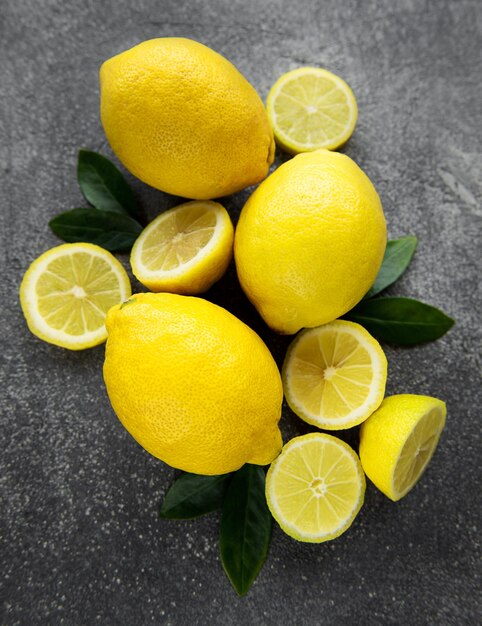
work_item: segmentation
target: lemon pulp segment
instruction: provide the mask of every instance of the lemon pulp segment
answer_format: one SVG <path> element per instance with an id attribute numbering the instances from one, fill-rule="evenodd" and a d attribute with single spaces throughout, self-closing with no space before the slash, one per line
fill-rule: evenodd
<path id="1" fill-rule="evenodd" d="M 233 227 L 228 214 L 220 204 L 210 201 L 193 201 L 175 207 L 158 216 L 140 235 L 133 247 L 131 255 L 131 261 L 133 272 L 142 283 L 154 291 L 169 291 L 193 294 L 205 290 L 221 277 L 232 257 Z"/>
<path id="2" fill-rule="evenodd" d="M 72 349 L 83 349 L 100 343 L 106 339 L 105 319 L 108 309 L 129 297 L 131 290 L 129 280 L 123 267 L 109 252 L 95 245 L 83 243 L 61 245 L 48 251 L 42 255 L 30 266 L 23 279 L 20 290 L 21 304 L 30 329 L 35 335 L 51 343 Z"/>
<path id="3" fill-rule="evenodd" d="M 338 320 L 316 328 L 303 331 L 298 335 L 289 348 L 283 368 L 283 381 L 288 402 L 293 411 L 300 417 L 309 423 L 327 429 L 336 429 L 347 428 L 360 423 L 372 413 L 383 400 L 387 371 L 387 361 L 382 349 L 376 340 L 360 325 L 350 322 Z"/>
<path id="4" fill-rule="evenodd" d="M 321 542 L 337 537 L 349 527 L 362 505 L 364 497 L 365 483 L 364 475 L 358 457 L 346 443 L 330 435 L 318 433 L 314 433 L 294 438 L 283 449 L 282 453 L 273 463 L 268 471 L 266 492 L 269 508 L 283 530 L 295 539 L 311 542 Z"/>
<path id="5" fill-rule="evenodd" d="M 273 86 L 268 96 L 267 103 L 268 116 L 272 125 L 277 142 L 287 151 L 294 154 L 321 148 L 336 149 L 348 140 L 354 129 L 357 118 L 357 107 L 356 100 L 351 89 L 343 79 L 324 69 L 312 67 L 302 67 L 282 75 Z"/>

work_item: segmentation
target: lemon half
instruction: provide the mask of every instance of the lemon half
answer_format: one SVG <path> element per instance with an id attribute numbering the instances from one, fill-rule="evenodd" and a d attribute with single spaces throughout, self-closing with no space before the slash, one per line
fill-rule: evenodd
<path id="1" fill-rule="evenodd" d="M 333 150 L 344 144 L 350 137 L 355 127 L 357 119 L 357 105 L 355 97 L 349 85 L 338 76 L 322 68 L 310 67 L 302 67 L 286 73 L 279 78 L 270 90 L 267 100 L 267 112 L 277 143 L 288 152 L 294 154 L 324 148 Z"/>
<path id="2" fill-rule="evenodd" d="M 386 496 L 395 501 L 399 500 L 409 492 L 421 477 L 434 453 L 445 424 L 446 414 L 446 404 L 441 400 L 427 396 L 408 394 L 389 396 L 383 401 L 380 407 L 360 428 L 360 456 L 363 468 L 368 477 Z"/>
<path id="3" fill-rule="evenodd" d="M 313 433 L 292 439 L 285 445 L 280 456 L 273 462 L 267 474 L 266 487 L 267 502 L 273 516 L 287 534 L 300 541 L 317 543 L 336 538 L 344 532 L 352 523 L 363 503 L 365 490 L 365 477 L 358 457 L 348 445 L 339 439 L 330 435 L 318 433 Z"/>
<path id="4" fill-rule="evenodd" d="M 163 213 L 147 226 L 135 242 L 131 254 L 131 265 L 134 274 L 141 283 L 153 291 L 164 291 L 181 294 L 193 295 L 205 291 L 224 274 L 232 257 L 234 232 L 233 225 L 225 208 L 218 203 L 210 201 L 195 201 L 182 204 Z"/>
<path id="5" fill-rule="evenodd" d="M 293 411 L 306 422 L 324 429 L 334 430 L 348 428 L 361 423 L 380 405 L 384 396 L 387 374 L 387 360 L 379 343 L 360 325 L 352 322 L 337 320 L 328 324 L 315 328 L 302 331 L 289 346 L 282 373 L 284 391 L 288 402 Z"/>
<path id="6" fill-rule="evenodd" d="M 25 274 L 20 287 L 20 299 L 23 312 L 32 333 L 45 341 L 68 349 L 79 350 L 95 346 L 106 340 L 107 336 L 105 321 L 107 311 L 113 306 L 122 302 L 130 296 L 131 288 L 128 276 L 123 267 L 111 253 L 96 245 L 85 243 L 73 243 L 60 245 L 44 253 L 33 262 Z"/>

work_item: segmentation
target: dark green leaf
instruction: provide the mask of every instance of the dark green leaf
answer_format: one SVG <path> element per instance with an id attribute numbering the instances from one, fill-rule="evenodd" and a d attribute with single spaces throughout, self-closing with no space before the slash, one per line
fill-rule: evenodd
<path id="1" fill-rule="evenodd" d="M 96 244 L 110 251 L 124 251 L 129 250 L 142 230 L 140 224 L 128 216 L 95 209 L 78 208 L 61 214 L 50 221 L 49 226 L 57 236 L 67 242 L 84 242 Z"/>
<path id="2" fill-rule="evenodd" d="M 108 159 L 102 155 L 92 151 L 80 150 L 78 156 L 77 175 L 79 184 L 84 195 L 90 204 L 99 210 L 108 211 L 124 214 L 128 214 L 135 218 L 138 217 L 138 209 L 131 189 L 117 167 Z"/>
<path id="3" fill-rule="evenodd" d="M 221 508 L 223 499 L 231 474 L 208 476 L 184 473 L 172 484 L 166 495 L 160 509 L 160 517 L 174 519 L 190 519 Z"/>
<path id="4" fill-rule="evenodd" d="M 387 297 L 362 301 L 344 317 L 364 326 L 374 336 L 389 343 L 407 346 L 435 340 L 447 332 L 454 325 L 454 320 L 435 307 L 413 299 L 398 297 Z"/>
<path id="5" fill-rule="evenodd" d="M 266 503 L 265 490 L 265 474 L 263 469 L 257 465 L 246 464 L 234 474 L 224 499 L 222 514 L 220 536 L 220 548 L 223 567 L 233 586 L 239 595 L 243 595 L 248 591 L 259 572 L 265 560 L 270 542 L 272 518 Z"/>
<path id="6" fill-rule="evenodd" d="M 370 298 L 385 289 L 399 278 L 407 268 L 411 261 L 417 245 L 417 238 L 414 236 L 407 236 L 396 240 L 392 240 L 387 242 L 384 258 L 374 284 L 365 296 L 365 299 Z"/>

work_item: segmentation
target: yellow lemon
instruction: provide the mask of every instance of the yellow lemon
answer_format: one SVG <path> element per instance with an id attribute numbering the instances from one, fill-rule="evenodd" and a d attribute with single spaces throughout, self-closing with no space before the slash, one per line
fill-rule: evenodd
<path id="1" fill-rule="evenodd" d="M 117 259 L 109 252 L 99 246 L 86 243 L 71 243 L 55 247 L 42 254 L 30 266 L 25 274 L 20 287 L 20 298 L 22 309 L 31 332 L 41 339 L 55 345 L 73 350 L 80 350 L 92 347 L 105 341 L 107 336 L 105 321 L 107 311 L 113 306 L 128 298 L 131 293 L 131 287 L 127 273 Z"/>
<path id="2" fill-rule="evenodd" d="M 283 382 L 286 398 L 293 411 L 305 421 L 320 428 L 331 430 L 345 429 L 359 424 L 370 416 L 383 400 L 387 376 L 387 360 L 379 343 L 359 324 L 346 321 L 337 320 L 328 324 L 312 329 L 307 329 L 298 334 L 290 346 L 283 367 Z"/>
<path id="3" fill-rule="evenodd" d="M 425 470 L 436 448 L 445 424 L 446 414 L 446 404 L 441 400 L 428 396 L 409 394 L 401 394 L 385 398 L 380 406 L 362 425 L 360 431 L 360 456 L 363 468 L 368 477 L 386 496 L 395 501 L 405 496 L 416 484 Z"/>
<path id="4" fill-rule="evenodd" d="M 178 206 L 163 213 L 147 226 L 135 242 L 130 257 L 133 273 L 141 283 L 153 291 L 167 291 L 175 293 L 193 295 L 205 291 L 224 274 L 232 257 L 234 229 L 227 211 L 218 203 L 210 201 L 192 201 Z"/>
<path id="5" fill-rule="evenodd" d="M 344 144 L 352 134 L 357 120 L 357 104 L 354 94 L 346 82 L 338 76 L 322 68 L 310 67 L 302 67 L 283 74 L 270 89 L 267 101 L 267 112 L 272 125 L 277 143 L 284 149 L 293 154 L 324 148 L 333 150 Z"/>
<path id="6" fill-rule="evenodd" d="M 266 496 L 268 505 L 273 516 L 286 533 L 299 541 L 318 543 L 336 538 L 349 528 L 363 504 L 365 491 L 365 477 L 358 457 L 346 443 L 330 435 L 319 433 L 312 433 L 293 439 L 283 447 L 282 453 L 272 464 L 268 471 L 266 482 Z"/>
<path id="7" fill-rule="evenodd" d="M 266 176 L 274 157 L 274 139 L 263 103 L 252 86 L 227 59 L 204 45 L 190 39 L 169 37 L 146 41 L 106 61 L 100 69 L 101 103 L 101 118 L 104 129 L 112 148 L 125 167 L 147 184 L 169 193 L 195 199 L 209 199 L 233 193 L 258 182 Z"/>
<path id="8" fill-rule="evenodd" d="M 382 261 L 386 244 L 386 225 L 381 202 L 373 185 L 360 168 L 347 156 L 326 149 L 298 155 L 281 166 L 262 183 L 250 197 L 242 210 L 236 230 L 234 251 L 237 271 L 242 288 L 269 326 L 282 333 L 293 334 L 303 327 L 312 327 L 327 323 L 345 314 L 363 297 L 375 280 Z"/>
<path id="9" fill-rule="evenodd" d="M 238 469 L 246 462 L 263 465 L 269 463 L 279 454 L 282 444 L 278 422 L 281 414 L 282 386 L 278 369 L 267 347 L 251 329 L 224 309 L 200 298 L 164 293 L 145 293 L 132 296 L 127 302 L 110 310 L 107 319 L 108 336 L 104 369 L 104 378 L 111 403 L 121 422 L 130 433 L 148 452 L 174 467 L 190 472 L 209 475 L 226 473 Z"/>

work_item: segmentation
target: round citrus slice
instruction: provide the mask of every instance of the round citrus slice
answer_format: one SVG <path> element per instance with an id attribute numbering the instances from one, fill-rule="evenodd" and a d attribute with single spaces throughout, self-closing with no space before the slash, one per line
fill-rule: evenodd
<path id="1" fill-rule="evenodd" d="M 333 150 L 344 144 L 351 136 L 357 120 L 357 106 L 355 96 L 346 82 L 336 75 L 324 69 L 313 67 L 302 67 L 284 74 L 278 79 L 269 92 L 267 100 L 267 112 L 277 142 L 283 149 L 292 154 L 316 150 L 322 148 Z"/>
<path id="2" fill-rule="evenodd" d="M 395 501 L 399 500 L 413 488 L 426 468 L 435 450 L 445 424 L 446 414 L 446 406 L 444 402 L 433 397 L 409 394 L 402 394 L 388 397 L 384 400 L 378 410 L 374 412 L 362 426 L 360 430 L 360 458 L 365 472 L 370 479 L 386 496 Z"/>
<path id="3" fill-rule="evenodd" d="M 95 346 L 105 341 L 107 337 L 105 322 L 107 312 L 111 307 L 124 301 L 131 295 L 131 287 L 127 273 L 117 259 L 110 253 L 101 247 L 86 243 L 73 243 L 60 245 L 44 253 L 33 262 L 25 274 L 20 287 L 20 302 L 29 328 L 33 334 L 45 341 L 68 349 L 79 350 Z"/>
<path id="4" fill-rule="evenodd" d="M 387 375 L 387 360 L 379 343 L 360 325 L 352 322 L 337 320 L 328 324 L 302 331 L 290 345 L 284 362 L 282 374 L 284 390 L 289 406 L 303 420 L 320 428 L 331 430 L 345 429 L 361 423 L 378 407 L 383 400 Z"/>
<path id="5" fill-rule="evenodd" d="M 358 457 L 346 443 L 331 435 L 319 433 L 312 433 L 293 439 L 283 447 L 281 454 L 272 464 L 267 474 L 266 485 L 267 502 L 273 516 L 284 531 L 292 537 L 300 541 L 318 543 L 336 538 L 348 529 L 363 504 L 365 489 L 365 477 Z"/>
<path id="6" fill-rule="evenodd" d="M 228 213 L 221 204 L 211 201 L 192 201 L 180 205 L 163 213 L 146 227 L 135 242 L 131 254 L 131 264 L 133 273 L 143 285 L 156 292 L 162 291 L 190 295 L 204 292 L 224 274 L 232 257 L 234 229 Z"/>

